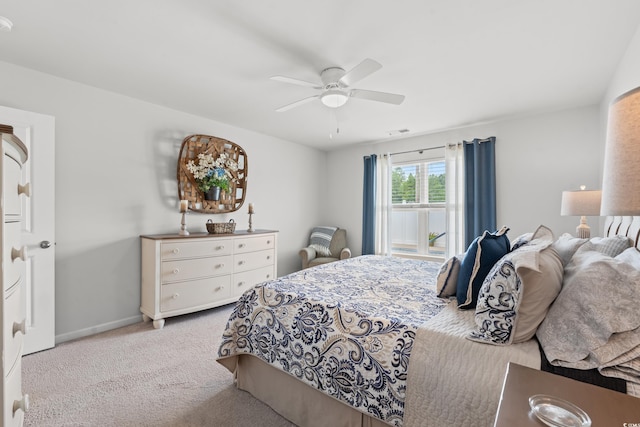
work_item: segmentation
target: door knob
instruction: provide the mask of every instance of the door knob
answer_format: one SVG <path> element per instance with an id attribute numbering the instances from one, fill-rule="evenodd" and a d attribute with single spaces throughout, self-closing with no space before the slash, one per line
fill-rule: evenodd
<path id="1" fill-rule="evenodd" d="M 51 246 L 51 242 L 46 240 L 44 240 L 40 242 L 40 247 L 44 249 L 46 249 L 50 247 Z"/>

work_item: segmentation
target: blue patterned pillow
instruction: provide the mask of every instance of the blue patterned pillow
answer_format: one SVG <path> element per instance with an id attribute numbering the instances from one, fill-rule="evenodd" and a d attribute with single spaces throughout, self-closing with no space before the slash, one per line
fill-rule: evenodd
<path id="1" fill-rule="evenodd" d="M 471 243 L 461 263 L 457 284 L 456 295 L 459 309 L 470 309 L 475 308 L 480 289 L 485 278 L 496 262 L 510 251 L 510 243 L 506 234 L 509 228 L 505 227 L 494 233 L 484 232 Z"/>
<path id="2" fill-rule="evenodd" d="M 515 328 L 516 317 L 522 294 L 522 281 L 516 272 L 516 268 L 512 261 L 507 259 L 497 263 L 488 275 L 479 295 L 479 300 L 477 304 L 475 317 L 477 329 L 470 334 L 469 339 L 476 341 L 500 345 L 506 345 L 511 343 L 513 338 L 512 332 Z"/>
<path id="3" fill-rule="evenodd" d="M 559 254 L 551 247 L 553 235 L 550 229 L 540 226 L 529 243 L 506 255 L 494 266 L 485 279 L 479 294 L 475 315 L 477 329 L 469 335 L 470 340 L 497 345 L 504 345 L 527 341 L 533 337 L 561 289 L 563 277 L 563 266 Z"/>

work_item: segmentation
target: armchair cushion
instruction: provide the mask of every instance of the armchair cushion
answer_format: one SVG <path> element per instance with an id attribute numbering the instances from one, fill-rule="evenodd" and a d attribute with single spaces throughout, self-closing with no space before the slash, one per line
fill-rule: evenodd
<path id="1" fill-rule="evenodd" d="M 334 235 L 337 230 L 337 227 L 320 226 L 313 228 L 310 238 L 310 243 L 309 247 L 314 248 L 319 256 L 330 257 L 334 257 L 333 252 L 330 247 Z"/>
<path id="2" fill-rule="evenodd" d="M 312 235 L 309 246 L 299 251 L 302 261 L 302 267 L 303 269 L 330 262 L 346 259 L 351 257 L 351 253 L 350 249 L 346 247 L 347 243 L 346 230 L 335 227 L 315 227 L 312 231 Z M 331 232 L 331 238 L 329 241 L 321 242 L 319 241 L 324 238 L 320 234 L 327 234 Z M 329 250 L 325 253 L 322 248 Z"/>

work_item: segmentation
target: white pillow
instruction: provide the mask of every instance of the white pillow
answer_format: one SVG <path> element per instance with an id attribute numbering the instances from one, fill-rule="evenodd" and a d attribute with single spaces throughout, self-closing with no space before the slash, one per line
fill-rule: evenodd
<path id="1" fill-rule="evenodd" d="M 580 238 L 575 237 L 568 233 L 564 233 L 553 243 L 553 247 L 556 251 L 562 260 L 563 266 L 567 265 L 573 256 L 580 247 L 590 239 Z"/>
<path id="2" fill-rule="evenodd" d="M 459 273 L 461 261 L 465 254 L 460 254 L 450 258 L 444 263 L 442 265 L 436 279 L 437 297 L 444 298 L 450 297 L 456 295 L 458 275 Z"/>
<path id="3" fill-rule="evenodd" d="M 640 271 L 640 251 L 634 247 L 630 247 L 614 258 L 617 260 L 619 260 L 628 264 L 629 264 Z"/>

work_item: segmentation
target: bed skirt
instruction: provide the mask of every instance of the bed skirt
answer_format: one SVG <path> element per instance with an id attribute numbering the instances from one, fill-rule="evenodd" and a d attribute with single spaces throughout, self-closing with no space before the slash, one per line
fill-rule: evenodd
<path id="1" fill-rule="evenodd" d="M 248 392 L 261 401 L 265 403 L 289 421 L 300 426 L 327 427 L 388 427 L 389 425 L 378 419 L 369 416 L 317 390 L 286 373 L 275 368 L 258 358 L 251 355 L 234 356 L 236 365 L 235 372 L 237 387 Z M 226 367 L 228 362 L 234 363 L 228 359 L 224 360 Z"/>

